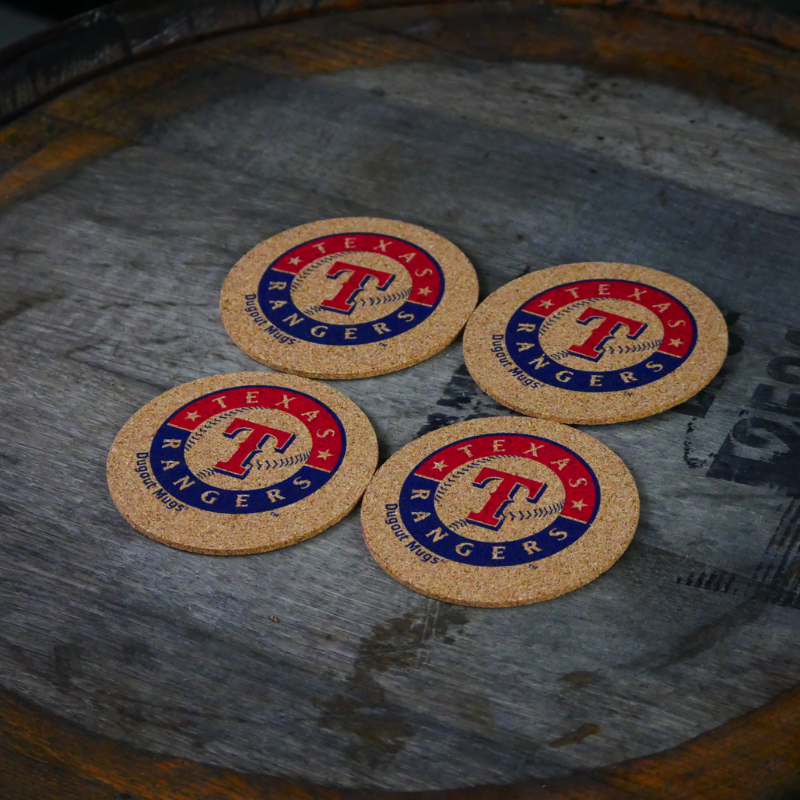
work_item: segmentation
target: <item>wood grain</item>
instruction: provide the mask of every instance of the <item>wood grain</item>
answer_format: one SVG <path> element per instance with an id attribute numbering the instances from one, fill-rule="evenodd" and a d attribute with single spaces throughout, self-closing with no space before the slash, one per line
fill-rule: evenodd
<path id="1" fill-rule="evenodd" d="M 0 783 L 10 797 L 346 797 L 353 791 L 445 790 L 436 797 L 770 797 L 797 787 L 798 564 L 796 393 L 800 321 L 796 307 L 798 61 L 791 27 L 737 5 L 569 6 L 522 3 L 361 10 L 301 21 L 305 6 L 200 8 L 175 4 L 171 27 L 153 10 L 125 11 L 126 27 L 94 29 L 96 50 L 85 51 L 81 26 L 37 53 L 46 81 L 18 54 L 3 72 L 2 102 L 10 115 L 44 103 L 0 132 L 1 251 L 2 523 Z M 354 516 L 312 541 L 277 554 L 218 562 L 160 547 L 135 533 L 116 515 L 104 490 L 102 466 L 113 435 L 132 412 L 168 387 L 204 375 L 254 366 L 225 336 L 216 311 L 221 280 L 238 257 L 272 232 L 315 218 L 368 212 L 430 226 L 462 246 L 478 268 L 484 294 L 523 272 L 572 260 L 624 260 L 668 270 L 694 282 L 725 310 L 734 343 L 722 375 L 708 390 L 673 412 L 594 433 L 625 459 L 643 491 L 643 521 L 630 552 L 604 577 L 567 599 L 505 614 L 428 602 L 393 584 L 367 556 Z M 458 345 L 397 375 L 336 385 L 364 408 L 377 428 L 384 457 L 427 429 L 476 416 L 505 413 L 469 381 Z M 216 38 L 213 34 L 258 24 L 270 13 L 297 21 Z"/>
<path id="2" fill-rule="evenodd" d="M 512 787 L 492 786 L 434 792 L 377 792 L 365 793 L 301 785 L 276 779 L 238 774 L 178 759 L 158 757 L 94 737 L 40 709 L 34 709 L 5 692 L 0 695 L 4 743 L 0 751 L 0 782 L 9 800 L 80 797 L 95 800 L 201 800 L 210 797 L 234 800 L 345 800 L 368 796 L 374 800 L 499 800 L 506 797 L 516 800 L 621 800 L 625 798 L 675 798 L 679 800 L 763 800 L 767 798 L 789 798 L 798 785 L 796 752 L 800 742 L 800 716 L 797 689 L 757 710 L 695 740 L 658 755 L 556 781 L 529 779 Z"/>
<path id="3" fill-rule="evenodd" d="M 146 3 L 123 1 L 80 16 L 5 50 L 0 61 L 0 120 L 9 119 L 89 77 L 115 70 L 141 59 L 190 42 L 259 25 L 312 16 L 342 9 L 381 8 L 420 4 L 418 0 L 235 0 L 222 4 L 215 0 L 150 0 Z M 751 46 L 761 41 L 794 50 L 800 49 L 800 25 L 795 14 L 771 9 L 753 0 L 730 2 L 702 0 L 548 0 L 554 7 L 569 6 L 589 10 L 589 18 L 602 24 L 604 15 L 592 13 L 599 9 L 613 11 L 621 9 L 624 13 L 612 16 L 626 24 L 633 16 L 634 24 L 663 31 L 665 18 L 696 21 L 744 35 Z M 678 58 L 672 65 L 675 75 L 703 53 L 685 45 L 669 51 Z M 606 46 L 631 46 L 627 35 L 609 37 L 602 29 L 599 37 Z M 586 41 L 577 41 L 572 56 L 586 56 Z M 740 69 L 739 58 L 722 59 L 729 69 Z M 639 70 L 646 66 L 642 60 L 628 60 L 625 66 Z M 775 107 L 771 97 L 759 103 L 763 111 Z M 792 102 L 787 94 L 780 99 Z"/>

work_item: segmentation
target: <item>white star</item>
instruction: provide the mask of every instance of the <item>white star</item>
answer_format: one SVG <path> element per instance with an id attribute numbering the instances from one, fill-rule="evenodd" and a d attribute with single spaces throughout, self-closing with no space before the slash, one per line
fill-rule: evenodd
<path id="1" fill-rule="evenodd" d="M 187 412 L 187 418 L 193 421 L 195 421 L 198 417 L 202 416 L 197 412 Z"/>
<path id="2" fill-rule="evenodd" d="M 431 293 L 431 289 L 426 287 L 418 290 L 418 294 L 425 296 L 426 296 Z"/>
<path id="3" fill-rule="evenodd" d="M 585 507 L 586 503 L 585 503 L 581 500 L 577 501 L 573 501 L 572 503 L 572 507 L 581 510 Z"/>
<path id="4" fill-rule="evenodd" d="M 434 463 L 433 468 L 437 470 L 441 471 L 446 468 L 446 463 L 442 461 L 439 461 Z"/>
<path id="5" fill-rule="evenodd" d="M 293 257 L 295 258 L 289 259 L 289 263 L 293 265 L 298 265 L 301 261 L 302 260 L 298 257 Z"/>
<path id="6" fill-rule="evenodd" d="M 549 300 L 544 300 L 539 303 L 540 306 L 544 307 L 549 308 L 553 305 L 553 301 Z"/>
<path id="7" fill-rule="evenodd" d="M 331 458 L 331 454 L 329 451 L 325 450 L 326 451 L 321 451 L 317 454 L 320 459 L 327 460 L 330 456 Z"/>
<path id="8" fill-rule="evenodd" d="M 682 340 L 678 338 L 679 339 L 671 339 L 670 342 L 670 346 L 677 347 L 681 347 L 683 344 Z"/>

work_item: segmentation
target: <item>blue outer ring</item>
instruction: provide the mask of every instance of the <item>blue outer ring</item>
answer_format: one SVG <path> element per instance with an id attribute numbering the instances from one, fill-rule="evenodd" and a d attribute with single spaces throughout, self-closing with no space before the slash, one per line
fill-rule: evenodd
<path id="1" fill-rule="evenodd" d="M 591 526 L 599 510 L 601 494 L 596 476 L 585 460 L 560 443 L 540 437 L 530 437 L 556 446 L 568 452 L 582 464 L 592 478 L 596 491 L 597 503 L 588 522 L 582 523 L 561 516 L 541 531 L 522 539 L 497 542 L 485 542 L 467 538 L 445 526 L 436 512 L 434 500 L 435 488 L 440 481 L 413 474 L 419 464 L 410 473 L 401 487 L 398 504 L 400 516 L 406 529 L 419 544 L 439 556 L 448 560 L 475 566 L 493 567 L 514 566 L 539 561 L 563 550 L 579 539 Z M 419 522 L 415 522 L 411 514 L 411 492 L 418 489 L 429 490 L 430 494 L 427 500 L 413 500 L 413 510 L 429 512 L 430 516 Z M 494 432 L 467 438 L 462 441 L 468 442 L 476 439 L 506 435 L 519 437 L 519 433 Z M 439 526 L 449 534 L 438 541 L 426 535 Z M 530 555 L 524 548 L 524 542 L 533 541 L 542 549 Z M 506 547 L 503 560 L 492 559 L 493 548 L 498 546 Z M 462 544 L 471 544 L 473 549 L 467 556 L 459 553 L 454 549 Z M 557 528 L 567 532 L 568 536 L 563 539 L 551 537 L 549 533 Z M 450 443 L 426 456 L 421 463 L 454 444 Z"/>
<path id="2" fill-rule="evenodd" d="M 638 387 L 660 380 L 675 370 L 687 360 L 695 348 L 697 340 L 697 327 L 694 317 L 685 305 L 659 287 L 658 291 L 665 295 L 684 310 L 692 325 L 692 345 L 684 356 L 678 357 L 659 352 L 650 355 L 637 364 L 614 371 L 593 371 L 563 366 L 551 361 L 538 369 L 530 363 L 541 356 L 545 360 L 550 359 L 539 343 L 539 332 L 516 334 L 517 326 L 521 323 L 530 322 L 536 315 L 522 310 L 538 295 L 528 298 L 510 318 L 505 331 L 505 338 L 508 354 L 518 369 L 537 381 L 567 391 L 601 393 L 621 391 Z M 566 286 L 572 286 L 583 283 L 595 283 L 596 279 L 582 281 L 575 281 L 548 288 L 546 292 Z M 599 386 L 590 386 L 591 375 L 602 374 L 603 385 Z M 560 381 L 554 376 L 565 371 L 573 373 L 568 383 Z M 647 286 L 638 282 L 614 279 L 615 282 L 626 283 L 636 286 Z M 635 380 L 630 382 L 623 379 L 622 373 L 633 373 Z M 536 345 L 523 351 L 519 349 L 520 344 L 532 344 Z M 533 335 L 533 340 L 525 340 L 522 335 Z M 661 365 L 661 370 L 657 370 L 647 364 Z"/>
<path id="3" fill-rule="evenodd" d="M 283 481 L 262 489 L 250 490 L 244 493 L 249 494 L 247 507 L 237 507 L 236 502 L 238 491 L 221 489 L 203 481 L 188 469 L 184 453 L 186 443 L 193 432 L 173 427 L 167 422 L 163 423 L 154 436 L 150 449 L 150 462 L 151 472 L 163 490 L 182 503 L 205 511 L 226 514 L 248 514 L 274 511 L 301 501 L 315 492 L 327 483 L 339 469 L 348 446 L 345 431 L 338 417 L 326 404 L 306 393 L 291 389 L 294 393 L 307 397 L 327 410 L 339 426 L 343 445 L 339 458 L 330 473 L 305 465 Z M 218 394 L 220 389 L 194 399 L 170 415 L 170 419 L 202 398 Z M 202 502 L 201 495 L 208 490 L 217 493 L 216 501 L 210 504 Z M 285 500 L 269 501 L 266 490 L 279 490 Z M 175 486 L 187 475 L 193 484 L 184 489 Z M 176 448 L 163 446 L 166 439 L 181 440 L 180 446 Z M 165 471 L 161 460 L 180 462 L 178 466 Z M 258 385 L 235 387 L 236 389 L 287 388 Z M 301 481 L 309 481 L 309 487 L 297 486 Z"/>
<path id="4" fill-rule="evenodd" d="M 384 317 L 359 324 L 346 324 L 324 323 L 329 328 L 324 341 L 310 334 L 310 330 L 321 323 L 303 314 L 294 303 L 291 297 L 291 286 L 297 275 L 288 280 L 289 274 L 273 269 L 275 265 L 287 255 L 312 242 L 331 238 L 330 234 L 306 241 L 286 251 L 266 268 L 259 282 L 257 298 L 260 309 L 265 318 L 283 333 L 308 342 L 333 346 L 349 346 L 374 343 L 402 335 L 420 324 L 436 310 L 444 294 L 445 279 L 440 265 L 432 256 L 417 245 L 397 237 L 387 237 L 403 243 L 425 255 L 438 270 L 442 289 L 434 304 L 430 306 L 407 301 L 392 313 Z M 275 319 L 268 301 L 282 301 L 286 304 L 280 307 L 280 320 Z M 285 289 L 269 289 L 270 281 L 287 283 Z M 345 328 L 356 328 L 355 339 L 345 339 Z M 348 232 L 334 235 L 350 236 L 368 235 L 373 232 Z M 384 323 L 389 331 L 377 332 L 373 326 L 379 322 Z M 301 321 L 292 325 L 283 321 L 295 314 Z M 400 314 L 413 314 L 413 320 L 400 319 Z"/>

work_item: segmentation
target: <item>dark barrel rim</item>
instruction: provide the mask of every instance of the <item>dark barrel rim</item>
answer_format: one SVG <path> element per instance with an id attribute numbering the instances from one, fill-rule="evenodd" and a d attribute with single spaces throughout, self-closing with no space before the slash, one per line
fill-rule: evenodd
<path id="1" fill-rule="evenodd" d="M 31 36 L 0 51 L 0 124 L 6 123 L 64 91 L 94 77 L 168 50 L 204 39 L 293 19 L 343 11 L 377 9 L 430 4 L 423 0 L 144 0 L 120 0 Z M 756 0 L 544 0 L 547 4 L 641 13 L 709 25 L 724 31 L 796 51 L 800 50 L 800 10 L 772 7 Z M 435 0 L 437 5 L 478 0 Z"/>

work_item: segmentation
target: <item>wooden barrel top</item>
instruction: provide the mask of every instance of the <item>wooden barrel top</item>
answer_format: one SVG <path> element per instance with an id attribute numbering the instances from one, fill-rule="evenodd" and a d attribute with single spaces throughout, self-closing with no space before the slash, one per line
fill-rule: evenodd
<path id="1" fill-rule="evenodd" d="M 761 5 L 668 0 L 439 3 L 275 2 L 162 2 L 112 5 L 0 54 L 0 375 L 2 561 L 0 565 L 0 787 L 8 798 L 184 799 L 397 797 L 454 798 L 768 798 L 800 789 L 800 639 L 800 327 L 797 241 L 800 233 L 800 20 Z M 424 598 L 395 583 L 369 558 L 355 513 L 319 537 L 279 552 L 218 559 L 169 549 L 134 532 L 116 512 L 105 487 L 105 457 L 116 432 L 137 408 L 173 385 L 210 374 L 257 368 L 228 338 L 217 314 L 220 285 L 235 260 L 265 237 L 302 222 L 345 214 L 399 218 L 437 230 L 463 248 L 478 268 L 482 297 L 520 274 L 563 262 L 621 260 L 666 270 L 695 283 L 722 307 L 732 343 L 724 369 L 706 390 L 680 407 L 642 421 L 587 429 L 623 457 L 641 488 L 643 518 L 631 548 L 611 571 L 577 592 L 543 604 L 504 610 L 456 607 Z M 433 359 L 392 375 L 333 384 L 361 405 L 377 429 L 383 459 L 419 434 L 456 421 L 506 413 L 471 382 L 458 341 Z"/>

